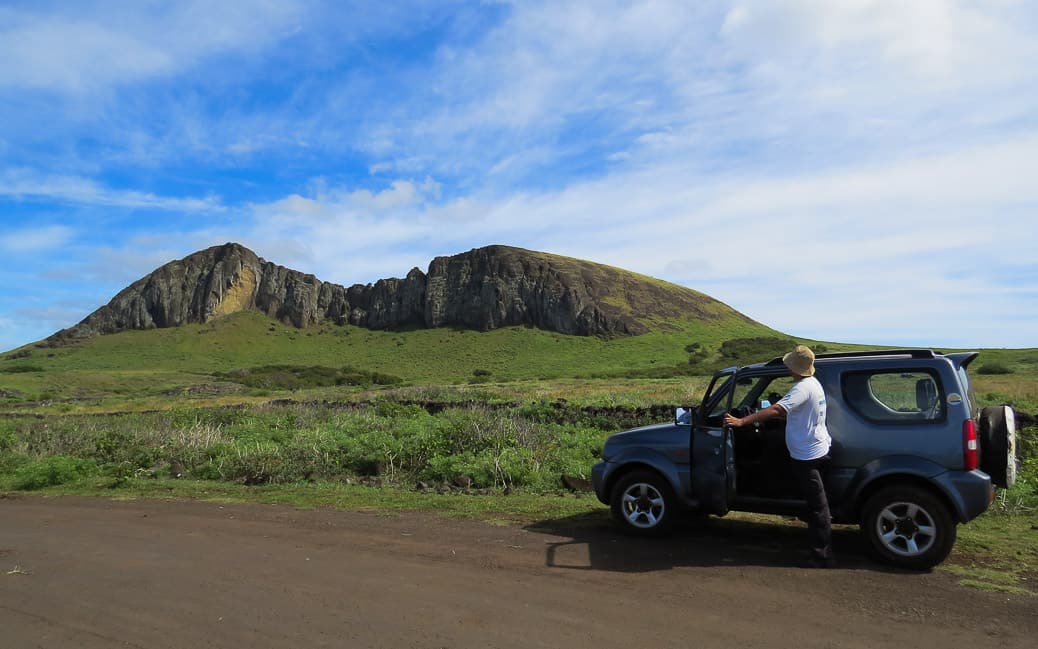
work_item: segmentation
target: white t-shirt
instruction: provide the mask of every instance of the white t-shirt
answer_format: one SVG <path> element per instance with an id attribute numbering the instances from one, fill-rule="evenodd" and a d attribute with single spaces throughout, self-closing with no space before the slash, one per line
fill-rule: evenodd
<path id="1" fill-rule="evenodd" d="M 826 426 L 826 402 L 823 388 L 817 379 L 811 375 L 796 382 L 790 390 L 778 403 L 787 412 L 786 431 L 786 444 L 792 458 L 798 460 L 813 460 L 824 456 L 830 451 L 831 439 Z"/>

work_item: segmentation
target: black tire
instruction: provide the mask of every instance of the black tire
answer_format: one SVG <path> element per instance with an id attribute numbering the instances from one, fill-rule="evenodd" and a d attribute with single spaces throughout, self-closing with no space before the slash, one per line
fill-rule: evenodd
<path id="1" fill-rule="evenodd" d="M 992 482 L 997 486 L 1005 488 L 1012 487 L 1016 479 L 1016 433 L 1014 410 L 1008 406 L 996 406 L 983 409 L 979 418 L 980 468 L 992 478 Z"/>
<path id="2" fill-rule="evenodd" d="M 882 561 L 900 567 L 915 570 L 926 570 L 941 563 L 949 554 L 956 539 L 957 527 L 947 505 L 935 494 L 927 489 L 911 485 L 895 485 L 882 488 L 869 498 L 863 509 L 861 529 L 874 551 Z"/>
<path id="3" fill-rule="evenodd" d="M 676 499 L 668 481 L 655 471 L 637 470 L 624 475 L 613 487 L 610 498 L 612 516 L 627 533 L 638 536 L 662 536 L 673 528 L 678 513 Z"/>

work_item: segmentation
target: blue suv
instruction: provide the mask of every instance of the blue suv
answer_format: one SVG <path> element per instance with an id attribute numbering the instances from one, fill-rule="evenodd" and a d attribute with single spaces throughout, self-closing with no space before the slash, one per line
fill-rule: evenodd
<path id="1" fill-rule="evenodd" d="M 834 523 L 859 524 L 874 551 L 886 562 L 911 569 L 927 569 L 945 560 L 955 542 L 957 524 L 968 522 L 985 511 L 994 499 L 994 486 L 1009 487 L 1015 479 L 1015 424 L 1011 407 L 977 409 L 966 368 L 979 355 L 975 352 L 943 353 L 920 349 L 875 351 L 818 355 L 814 367 L 827 396 L 827 426 L 832 438 L 831 461 L 824 478 Z M 668 531 L 684 511 L 723 516 L 731 510 L 800 516 L 807 508 L 792 478 L 782 419 L 734 429 L 723 425 L 726 412 L 742 417 L 778 401 L 793 383 L 780 357 L 767 362 L 721 370 L 715 374 L 699 407 L 677 408 L 675 421 L 616 433 L 608 439 L 592 474 L 596 494 L 626 531 L 641 535 L 659 535 Z"/>

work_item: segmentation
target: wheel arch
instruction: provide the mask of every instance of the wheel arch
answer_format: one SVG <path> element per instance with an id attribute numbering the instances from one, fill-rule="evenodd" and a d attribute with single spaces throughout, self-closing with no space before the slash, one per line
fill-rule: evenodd
<path id="1" fill-rule="evenodd" d="M 647 456 L 639 455 L 626 459 L 621 457 L 616 460 L 617 467 L 605 478 L 604 494 L 611 494 L 617 483 L 625 476 L 632 472 L 642 470 L 654 472 L 666 480 L 680 503 L 686 500 L 678 474 L 676 466 L 671 462 L 667 461 L 662 455 L 653 451 L 649 451 Z"/>
<path id="2" fill-rule="evenodd" d="M 889 471 L 876 476 L 860 486 L 853 501 L 853 509 L 849 512 L 851 520 L 860 521 L 866 504 L 872 496 L 881 490 L 894 485 L 908 485 L 922 489 L 936 496 L 942 504 L 946 506 L 953 519 L 957 522 L 961 521 L 962 517 L 961 511 L 951 496 L 940 484 L 929 477 L 917 473 L 901 471 Z"/>

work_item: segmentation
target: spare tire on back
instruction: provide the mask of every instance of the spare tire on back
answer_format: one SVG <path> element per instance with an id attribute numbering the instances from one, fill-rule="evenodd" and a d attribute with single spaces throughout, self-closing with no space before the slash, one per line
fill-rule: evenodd
<path id="1" fill-rule="evenodd" d="M 1016 432 L 1014 410 L 1009 406 L 985 407 L 981 412 L 979 419 L 980 468 L 989 475 L 996 486 L 1007 488 L 1012 487 L 1016 479 Z"/>

